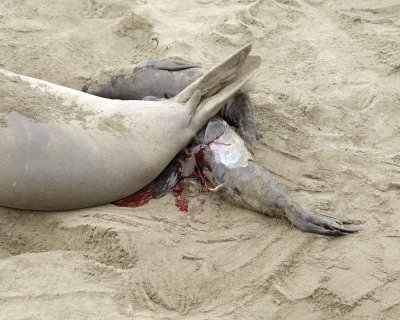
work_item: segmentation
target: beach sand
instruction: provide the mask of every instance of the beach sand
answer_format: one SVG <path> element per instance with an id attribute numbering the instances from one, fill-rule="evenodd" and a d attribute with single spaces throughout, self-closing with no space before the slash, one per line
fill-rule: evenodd
<path id="1" fill-rule="evenodd" d="M 152 57 L 178 57 L 211 67 L 246 43 L 253 43 L 253 53 L 262 56 L 263 62 L 255 77 L 258 83 L 252 94 L 257 124 L 263 136 L 255 150 L 257 162 L 276 176 L 302 206 L 318 212 L 338 211 L 361 223 L 362 231 L 357 234 L 336 238 L 303 233 L 283 219 L 274 219 L 232 205 L 215 194 L 205 193 L 191 200 L 189 213 L 185 214 L 175 209 L 173 197 L 168 196 L 138 208 L 120 208 L 110 205 L 77 211 L 52 213 L 27 212 L 0 207 L 0 319 L 349 319 L 400 319 L 400 1 L 388 0 L 349 1 L 343 0 L 200 0 L 196 1 L 128 0 L 1 0 L 0 5 L 0 68 L 80 89 L 85 81 L 102 68 L 128 65 Z"/>

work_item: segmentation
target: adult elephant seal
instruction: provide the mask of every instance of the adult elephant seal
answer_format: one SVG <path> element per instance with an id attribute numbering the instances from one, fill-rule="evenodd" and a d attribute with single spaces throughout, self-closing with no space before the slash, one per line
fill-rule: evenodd
<path id="1" fill-rule="evenodd" d="M 35 210 L 64 210 L 88 207 L 112 202 L 135 192 L 151 182 L 168 164 L 181 149 L 186 146 L 211 117 L 246 83 L 260 63 L 260 59 L 248 57 L 251 48 L 249 44 L 212 69 L 172 99 L 164 101 L 126 101 L 105 99 L 36 79 L 19 75 L 6 71 L 0 71 L 0 179 L 0 205 L 15 208 Z"/>

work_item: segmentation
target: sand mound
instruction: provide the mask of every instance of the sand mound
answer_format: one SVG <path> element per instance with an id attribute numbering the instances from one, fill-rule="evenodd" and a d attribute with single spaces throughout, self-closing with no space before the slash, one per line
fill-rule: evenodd
<path id="1" fill-rule="evenodd" d="M 400 315 L 399 219 L 400 161 L 400 33 L 398 1 L 273 0 L 269 1 L 218 0 L 178 1 L 81 0 L 59 1 L 31 0 L 23 1 L 5 0 L 0 3 L 0 68 L 77 88 L 99 69 L 126 65 L 157 56 L 181 58 L 208 66 L 219 61 L 244 43 L 253 42 L 254 53 L 264 58 L 258 74 L 258 90 L 252 93 L 258 125 L 263 137 L 256 149 L 257 161 L 284 182 L 302 205 L 316 211 L 340 211 L 361 222 L 363 231 L 356 235 L 339 238 L 330 238 L 302 233 L 283 220 L 273 219 L 232 206 L 215 195 L 205 194 L 193 200 L 189 214 L 185 215 L 175 209 L 173 199 L 169 197 L 152 201 L 146 206 L 134 209 L 121 209 L 111 205 L 65 213 L 32 213 L 0 208 L 0 319 L 7 319 L 372 319 L 398 319 Z"/>

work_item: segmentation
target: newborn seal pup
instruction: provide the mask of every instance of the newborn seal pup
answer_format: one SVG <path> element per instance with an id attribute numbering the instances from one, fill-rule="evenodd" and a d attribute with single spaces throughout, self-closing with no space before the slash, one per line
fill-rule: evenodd
<path id="1" fill-rule="evenodd" d="M 35 210 L 64 210 L 88 207 L 112 202 L 135 192 L 154 180 L 182 148 L 186 146 L 206 123 L 249 79 L 259 65 L 261 59 L 248 57 L 251 48 L 249 44 L 205 74 L 172 99 L 164 101 L 126 101 L 106 99 L 44 81 L 0 70 L 0 148 L 2 155 L 0 159 L 0 205 L 15 208 Z"/>
<path id="2" fill-rule="evenodd" d="M 308 232 L 326 235 L 342 235 L 357 232 L 357 228 L 346 227 L 342 224 L 350 221 L 343 215 L 335 213 L 326 213 L 324 218 L 303 208 L 294 201 L 282 184 L 278 183 L 270 173 L 257 164 L 240 137 L 224 120 L 215 116 L 196 137 L 194 141 L 195 146 L 202 146 L 204 164 L 208 170 L 203 170 L 209 180 L 216 186 L 221 186 L 220 190 L 226 198 L 240 206 L 266 214 L 273 217 L 285 217 L 301 230 Z"/>

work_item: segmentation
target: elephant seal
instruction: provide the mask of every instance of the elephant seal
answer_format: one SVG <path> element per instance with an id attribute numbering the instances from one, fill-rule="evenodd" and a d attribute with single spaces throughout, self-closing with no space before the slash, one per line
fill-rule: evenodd
<path id="1" fill-rule="evenodd" d="M 247 45 L 195 81 L 174 98 L 166 101 L 127 101 L 106 99 L 37 79 L 15 74 L 4 70 L 0 70 L 0 149 L 2 153 L 0 160 L 0 206 L 34 210 L 69 210 L 105 204 L 127 196 L 142 188 L 159 175 L 180 150 L 187 145 L 210 118 L 248 81 L 260 64 L 260 57 L 248 57 L 252 45 Z"/>

